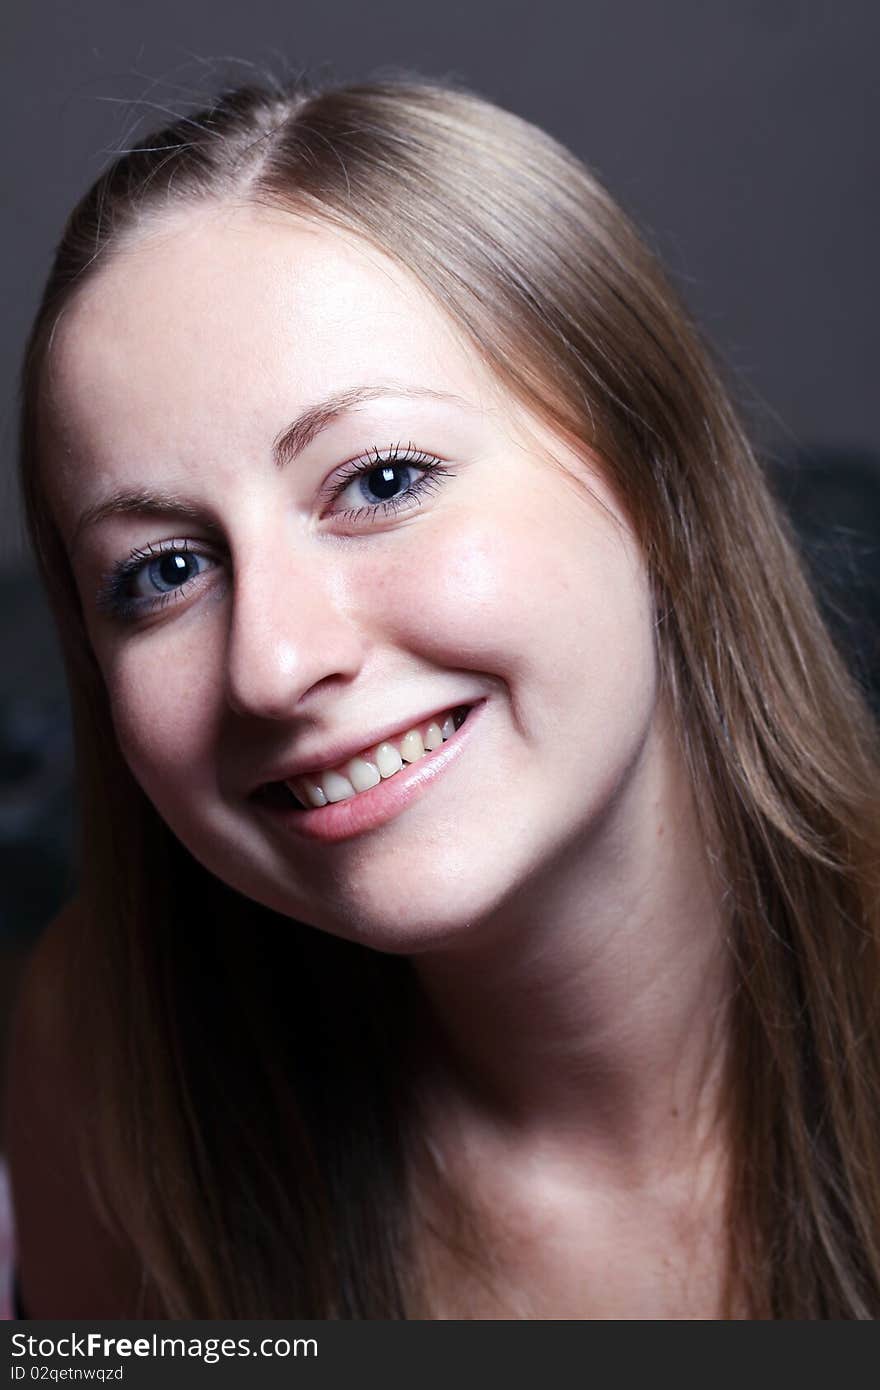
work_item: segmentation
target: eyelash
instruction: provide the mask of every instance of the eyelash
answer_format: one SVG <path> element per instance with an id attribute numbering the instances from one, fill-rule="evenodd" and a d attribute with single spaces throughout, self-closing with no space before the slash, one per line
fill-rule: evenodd
<path id="1" fill-rule="evenodd" d="M 440 487 L 445 476 L 454 476 L 454 471 L 443 465 L 440 459 L 416 449 L 411 441 L 403 450 L 400 443 L 382 452 L 375 445 L 366 455 L 350 464 L 321 495 L 322 502 L 331 502 L 343 493 L 354 479 L 392 465 L 417 467 L 423 471 L 409 489 L 397 497 L 376 501 L 376 505 L 348 509 L 334 516 L 353 525 L 366 516 L 374 516 L 380 512 L 385 518 L 413 505 L 420 505 L 424 495 Z M 185 596 L 195 576 L 153 598 L 133 597 L 129 591 L 130 584 L 151 561 L 165 554 L 190 554 L 205 558 L 192 541 L 173 539 L 134 549 L 127 558 L 115 564 L 102 579 L 96 601 L 97 609 L 118 621 L 130 622 L 141 616 L 154 613 Z"/>
<path id="2" fill-rule="evenodd" d="M 344 492 L 351 481 L 362 475 L 368 475 L 383 466 L 406 465 L 418 466 L 423 471 L 412 487 L 398 498 L 377 500 L 377 506 L 349 509 L 336 515 L 351 524 L 366 515 L 374 515 L 381 509 L 384 516 L 392 515 L 410 505 L 420 505 L 423 494 L 441 487 L 441 478 L 452 475 L 452 470 L 444 466 L 437 457 L 416 449 L 411 440 L 402 450 L 400 442 L 383 452 L 374 446 L 366 455 L 347 466 L 347 471 L 340 475 L 322 495 L 322 501 L 333 501 Z"/>

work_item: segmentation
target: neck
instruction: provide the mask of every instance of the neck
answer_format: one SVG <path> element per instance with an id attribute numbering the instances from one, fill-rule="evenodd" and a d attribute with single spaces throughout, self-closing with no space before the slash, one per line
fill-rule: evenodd
<path id="1" fill-rule="evenodd" d="M 572 845 L 464 944 L 419 955 L 413 962 L 432 1012 L 437 1073 L 432 1088 L 441 1132 L 466 1132 L 511 1154 L 571 1157 L 582 1172 L 585 1161 L 628 1186 L 656 1177 L 658 1166 L 689 1164 L 714 1133 L 720 1085 L 724 1004 L 729 988 L 719 891 L 706 858 L 690 792 L 669 726 L 659 721 L 652 728 L 634 769 L 586 843 Z"/>

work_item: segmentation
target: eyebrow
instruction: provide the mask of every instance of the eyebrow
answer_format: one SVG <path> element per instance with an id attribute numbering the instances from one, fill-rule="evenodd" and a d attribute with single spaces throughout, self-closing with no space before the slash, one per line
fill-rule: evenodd
<path id="1" fill-rule="evenodd" d="M 466 402 L 458 396 L 424 387 L 404 386 L 389 383 L 382 385 L 362 386 L 335 393 L 305 410 L 277 436 L 272 445 L 272 456 L 277 468 L 282 469 L 297 458 L 315 438 L 337 420 L 363 403 L 390 396 L 416 400 L 431 400 L 465 406 Z M 133 513 L 146 516 L 172 515 L 220 530 L 200 506 L 180 494 L 159 490 L 134 489 L 118 491 L 86 509 L 78 519 L 71 541 L 71 552 L 75 549 L 84 531 L 108 517 Z"/>
<path id="2" fill-rule="evenodd" d="M 277 467 L 282 468 L 292 461 L 325 429 L 337 419 L 363 403 L 387 396 L 396 396 L 408 399 L 426 399 L 465 405 L 460 397 L 422 387 L 406 387 L 387 384 L 359 387 L 337 393 L 307 409 L 277 437 L 273 445 L 273 454 Z"/>

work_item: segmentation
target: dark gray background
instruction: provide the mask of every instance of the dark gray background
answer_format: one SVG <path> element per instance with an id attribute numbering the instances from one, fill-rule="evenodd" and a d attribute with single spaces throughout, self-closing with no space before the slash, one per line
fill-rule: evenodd
<path id="1" fill-rule="evenodd" d="M 876 263 L 880 238 L 880 190 L 876 154 L 880 124 L 880 6 L 873 0 L 797 4 L 794 0 L 583 0 L 446 0 L 403 0 L 221 3 L 216 0 L 155 0 L 130 10 L 116 0 L 14 0 L 2 19 L 7 67 L 1 89 L 4 155 L 6 309 L 0 330 L 1 568 L 20 567 L 12 478 L 15 382 L 22 342 L 65 214 L 130 128 L 133 98 L 170 106 L 213 84 L 212 59 L 229 57 L 272 67 L 327 64 L 339 77 L 364 76 L 378 66 L 402 64 L 435 77 L 450 72 L 493 99 L 546 127 L 592 165 L 647 231 L 727 365 L 761 442 L 773 449 L 826 445 L 880 451 L 876 380 L 880 359 Z"/>

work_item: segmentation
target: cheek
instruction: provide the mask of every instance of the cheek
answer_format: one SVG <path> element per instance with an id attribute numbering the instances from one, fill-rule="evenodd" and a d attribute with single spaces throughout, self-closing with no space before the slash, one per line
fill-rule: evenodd
<path id="1" fill-rule="evenodd" d="M 187 787 L 194 790 L 211 779 L 211 751 L 216 745 L 212 715 L 221 673 L 212 671 L 204 646 L 199 647 L 199 659 L 188 659 L 187 651 L 176 648 L 171 656 L 147 638 L 105 663 L 104 672 L 118 742 L 125 761 L 149 797 L 160 804 L 170 791 L 178 793 L 185 779 Z"/>
<path id="2" fill-rule="evenodd" d="M 461 670 L 511 686 L 514 697 L 519 698 L 520 684 L 534 667 L 549 613 L 559 612 L 566 591 L 538 553 L 544 547 L 537 537 L 521 534 L 522 520 L 500 516 L 497 507 L 488 518 L 475 517 L 472 509 L 443 516 L 436 527 L 417 527 L 416 545 L 404 547 L 383 575 L 379 599 L 385 614 L 384 637 L 390 644 L 410 653 L 416 661 L 432 661 L 439 670 Z"/>
<path id="3" fill-rule="evenodd" d="M 446 666 L 475 670 L 511 682 L 520 702 L 539 683 L 545 719 L 558 719 L 561 727 L 579 709 L 606 722 L 620 718 L 621 704 L 642 706 L 652 698 L 656 679 L 650 587 L 635 542 L 587 507 L 536 494 L 528 507 L 495 508 L 489 520 L 475 522 L 472 513 L 424 538 L 415 561 L 410 554 L 385 575 L 387 610 L 401 615 L 399 594 L 410 595 L 397 639 Z"/>

